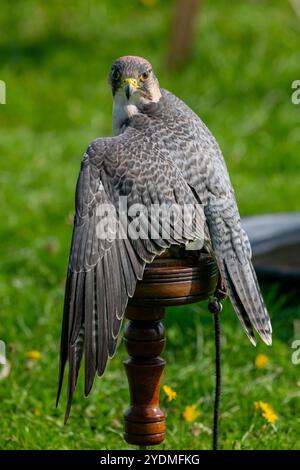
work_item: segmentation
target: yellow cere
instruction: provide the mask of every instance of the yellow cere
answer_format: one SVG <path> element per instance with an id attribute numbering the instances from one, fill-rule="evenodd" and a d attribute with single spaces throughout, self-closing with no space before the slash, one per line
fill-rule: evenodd
<path id="1" fill-rule="evenodd" d="M 127 78 L 123 80 L 123 84 L 126 85 L 130 85 L 134 87 L 135 88 L 139 87 L 138 86 L 137 80 L 133 78 Z"/>

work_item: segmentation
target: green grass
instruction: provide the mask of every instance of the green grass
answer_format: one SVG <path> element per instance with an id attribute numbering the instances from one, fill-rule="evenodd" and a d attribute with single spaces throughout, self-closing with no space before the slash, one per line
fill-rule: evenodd
<path id="1" fill-rule="evenodd" d="M 102 379 L 97 381 L 90 398 L 84 399 L 80 380 L 69 425 L 63 427 L 63 408 L 54 409 L 64 279 L 71 233 L 70 216 L 73 211 L 74 188 L 81 157 L 89 142 L 97 136 L 109 135 L 111 131 L 111 98 L 107 83 L 107 73 L 112 62 L 118 56 L 129 53 L 146 56 L 151 60 L 163 86 L 176 93 L 197 111 L 219 140 L 227 161 L 242 214 L 296 210 L 300 207 L 299 107 L 291 105 L 291 82 L 299 77 L 299 52 L 300 22 L 286 1 L 231 1 L 205 2 L 199 20 L 196 39 L 190 61 L 179 71 L 171 73 L 164 64 L 173 2 L 160 0 L 153 8 L 147 8 L 139 1 L 64 1 L 41 2 L 16 0 L 2 2 L 0 13 L 0 78 L 7 84 L 7 104 L 0 107 L 1 260 L 0 277 L 1 322 L 0 338 L 7 343 L 11 374 L 0 383 L 1 416 L 0 447 L 6 449 L 107 449 L 127 448 L 122 439 L 122 414 L 128 403 L 128 392 L 122 362 L 126 355 L 122 345 Z M 271 449 L 300 448 L 299 368 L 291 363 L 291 343 L 296 334 L 293 325 L 300 312 L 298 307 L 289 307 L 276 299 L 274 288 L 264 290 L 274 325 L 274 345 L 270 349 L 260 344 L 256 350 L 248 343 L 228 303 L 223 313 L 223 380 L 222 417 L 220 443 L 222 448 Z M 168 341 L 165 356 L 168 362 L 164 382 L 177 391 L 177 399 L 169 403 L 162 395 L 162 405 L 167 413 L 168 430 L 164 448 L 169 449 L 204 449 L 210 447 L 211 436 L 194 423 L 188 424 L 181 418 L 185 406 L 196 403 L 201 413 L 195 422 L 211 428 L 214 378 L 212 323 L 204 303 L 184 309 L 170 310 L 165 321 Z M 253 413 L 253 402 L 260 400 L 270 403 L 280 416 L 275 429 Z M 257 352 L 269 355 L 270 363 L 266 369 L 258 370 L 253 366 Z M 42 354 L 41 360 L 29 363 L 25 352 L 38 349 Z"/>

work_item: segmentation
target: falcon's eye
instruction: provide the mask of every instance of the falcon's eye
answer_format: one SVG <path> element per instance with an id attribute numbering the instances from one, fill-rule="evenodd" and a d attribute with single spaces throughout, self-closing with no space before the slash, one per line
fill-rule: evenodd
<path id="1" fill-rule="evenodd" d="M 141 81 L 144 81 L 148 79 L 150 75 L 151 70 L 148 70 L 145 72 L 139 77 Z"/>
<path id="2" fill-rule="evenodd" d="M 117 80 L 119 79 L 121 75 L 118 69 L 113 69 L 111 73 L 111 76 L 113 80 Z"/>

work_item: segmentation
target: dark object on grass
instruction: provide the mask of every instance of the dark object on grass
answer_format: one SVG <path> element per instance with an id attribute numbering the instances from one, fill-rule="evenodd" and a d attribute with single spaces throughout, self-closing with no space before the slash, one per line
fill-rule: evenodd
<path id="1" fill-rule="evenodd" d="M 259 276 L 267 280 L 271 280 L 286 281 L 294 283 L 299 283 L 300 279 L 300 211 L 293 213 L 286 213 L 270 214 L 243 218 L 242 224 L 249 237 L 251 243 L 253 256 L 253 263 L 256 271 Z"/>

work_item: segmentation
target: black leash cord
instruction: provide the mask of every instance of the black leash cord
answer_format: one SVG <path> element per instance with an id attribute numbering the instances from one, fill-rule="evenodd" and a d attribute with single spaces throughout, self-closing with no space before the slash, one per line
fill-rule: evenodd
<path id="1" fill-rule="evenodd" d="M 221 356 L 220 333 L 220 313 L 216 313 L 212 316 L 214 317 L 215 339 L 215 374 L 216 372 L 215 381 L 215 394 L 214 409 L 213 432 L 213 450 L 218 450 L 219 423 L 220 400 L 221 394 Z"/>
<path id="2" fill-rule="evenodd" d="M 215 393 L 214 408 L 213 431 L 213 450 L 218 450 L 219 424 L 220 407 L 221 387 L 221 338 L 220 317 L 220 313 L 222 309 L 222 304 L 216 299 L 209 303 L 208 307 L 209 311 L 213 314 L 214 323 L 215 339 Z"/>

